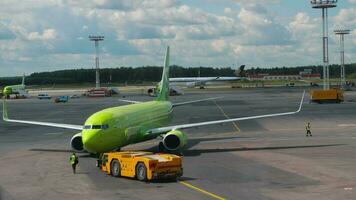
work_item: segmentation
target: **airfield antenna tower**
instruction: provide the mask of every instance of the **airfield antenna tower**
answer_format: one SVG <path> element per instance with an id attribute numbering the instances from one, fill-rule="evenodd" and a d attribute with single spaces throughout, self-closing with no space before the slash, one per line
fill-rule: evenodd
<path id="1" fill-rule="evenodd" d="M 96 55 L 95 59 L 96 73 L 96 87 L 97 89 L 100 88 L 100 81 L 99 64 L 99 41 L 103 41 L 104 40 L 104 36 L 89 36 L 89 40 L 95 42 L 95 49 Z"/>
<path id="2" fill-rule="evenodd" d="M 329 74 L 329 66 L 328 47 L 328 8 L 331 8 L 336 7 L 337 0 L 311 0 L 311 2 L 312 8 L 317 9 L 322 9 L 322 17 L 323 23 L 322 27 L 323 31 L 323 35 L 322 39 L 323 43 L 323 89 L 326 90 L 330 89 Z"/>
<path id="3" fill-rule="evenodd" d="M 349 34 L 350 32 L 350 30 L 334 30 L 334 32 L 335 34 L 340 36 L 340 54 L 341 70 L 341 88 L 344 89 L 345 89 L 346 82 L 346 78 L 344 62 L 344 35 Z"/>

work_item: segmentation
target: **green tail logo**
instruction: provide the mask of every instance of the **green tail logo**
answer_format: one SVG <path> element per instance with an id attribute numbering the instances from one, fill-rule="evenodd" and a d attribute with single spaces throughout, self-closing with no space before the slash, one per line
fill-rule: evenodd
<path id="1" fill-rule="evenodd" d="M 167 101 L 169 98 L 169 47 L 168 45 L 166 52 L 164 64 L 162 76 L 162 78 L 159 84 L 158 83 L 159 93 L 157 99 L 157 100 L 162 101 Z"/>

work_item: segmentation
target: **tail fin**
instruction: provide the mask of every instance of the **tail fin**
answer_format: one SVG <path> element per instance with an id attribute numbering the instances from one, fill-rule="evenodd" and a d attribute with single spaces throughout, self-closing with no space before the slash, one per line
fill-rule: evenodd
<path id="1" fill-rule="evenodd" d="M 162 78 L 158 86 L 158 91 L 159 93 L 157 99 L 159 101 L 167 101 L 169 98 L 169 46 L 167 46 L 167 47 L 164 64 L 162 75 Z"/>
<path id="2" fill-rule="evenodd" d="M 26 85 L 25 84 L 25 74 L 23 74 L 22 82 L 22 86 Z"/>
<path id="3" fill-rule="evenodd" d="M 245 65 L 241 65 L 240 68 L 235 71 L 235 75 L 238 77 L 245 77 L 246 75 L 244 68 L 245 68 Z"/>

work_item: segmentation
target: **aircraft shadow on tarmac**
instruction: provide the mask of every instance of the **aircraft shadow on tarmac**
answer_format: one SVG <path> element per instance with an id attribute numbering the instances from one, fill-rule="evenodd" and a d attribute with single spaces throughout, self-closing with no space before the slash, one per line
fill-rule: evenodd
<path id="1" fill-rule="evenodd" d="M 347 144 L 331 144 L 309 145 L 303 145 L 295 146 L 297 145 L 283 146 L 279 146 L 257 147 L 247 147 L 225 148 L 202 149 L 189 149 L 202 142 L 216 141 L 223 140 L 229 140 L 234 139 L 247 138 L 249 137 L 234 137 L 229 137 L 207 138 L 193 138 L 189 139 L 187 144 L 183 151 L 177 152 L 171 152 L 174 153 L 182 154 L 185 156 L 198 156 L 202 154 L 209 153 L 220 153 L 224 152 L 245 151 L 249 151 L 272 150 L 294 149 L 305 148 L 313 148 L 328 147 L 345 145 Z M 28 151 L 51 152 L 57 152 L 70 153 L 74 150 L 62 149 L 53 149 L 37 148 L 33 148 Z M 151 147 L 146 149 L 141 149 L 141 151 L 159 152 L 158 145 L 155 145 Z M 79 157 L 96 157 L 95 155 L 91 154 L 83 154 Z M 82 153 L 81 151 L 77 153 Z"/>
<path id="2" fill-rule="evenodd" d="M 195 138 L 189 139 L 188 143 L 185 148 L 189 149 L 190 148 L 194 146 L 203 141 L 214 141 L 232 139 L 247 138 L 249 137 L 221 137 L 219 138 Z M 70 153 L 74 152 L 79 153 L 84 153 L 82 152 L 69 149 L 56 149 L 38 148 L 32 148 L 27 150 L 29 150 L 29 151 L 48 152 L 53 152 Z M 159 152 L 158 151 L 157 145 L 156 145 L 144 150 L 145 151 Z M 80 157 L 92 157 L 91 153 L 86 155 L 80 155 Z"/>
<path id="3" fill-rule="evenodd" d="M 314 148 L 327 147 L 336 146 L 347 145 L 345 144 L 326 144 L 324 145 L 310 145 L 292 146 L 288 146 L 268 147 L 253 147 L 251 148 L 247 147 L 229 148 L 225 148 L 205 149 L 191 149 L 193 150 L 188 149 L 184 151 L 183 150 L 183 155 L 186 156 L 198 156 L 205 153 L 218 153 L 227 152 L 246 151 L 251 151 L 270 150 L 278 150 L 289 149 L 308 148 Z"/>
<path id="4" fill-rule="evenodd" d="M 70 153 L 74 152 L 78 153 L 82 153 L 80 152 L 68 149 L 54 149 L 38 148 L 32 148 L 27 150 L 31 151 L 46 152 L 55 152 Z"/>
<path id="5" fill-rule="evenodd" d="M 185 156 L 198 156 L 205 153 L 220 153 L 224 152 L 245 151 L 249 151 L 270 150 L 279 150 L 288 149 L 309 148 L 314 148 L 327 147 L 336 146 L 347 145 L 345 144 L 331 144 L 309 145 L 303 145 L 295 146 L 297 145 L 289 146 L 280 146 L 258 147 L 250 147 L 252 148 L 247 147 L 225 148 L 203 149 L 189 149 L 201 142 L 213 141 L 224 140 L 234 139 L 245 138 L 249 138 L 247 137 L 221 137 L 217 138 L 193 138 L 188 140 L 188 143 L 182 152 L 173 152 L 175 153 L 182 154 Z M 143 150 L 145 151 L 158 152 L 158 147 L 157 145 L 150 148 Z"/>

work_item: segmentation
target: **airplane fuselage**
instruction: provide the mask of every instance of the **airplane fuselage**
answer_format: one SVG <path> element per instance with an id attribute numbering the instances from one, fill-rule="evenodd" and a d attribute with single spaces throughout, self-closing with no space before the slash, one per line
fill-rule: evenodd
<path id="1" fill-rule="evenodd" d="M 134 104 L 105 109 L 92 115 L 86 120 L 82 134 L 82 140 L 85 151 L 99 153 L 115 150 L 127 145 L 153 139 L 152 136 L 146 136 L 145 134 L 148 129 L 159 127 L 166 125 L 171 121 L 172 105 L 170 101 L 151 101 L 143 103 Z"/>
<path id="2" fill-rule="evenodd" d="M 22 92 L 20 91 L 25 91 L 25 86 L 23 85 L 14 85 L 10 86 L 6 86 L 3 91 L 3 93 L 7 95 L 15 94 L 19 94 Z"/>

